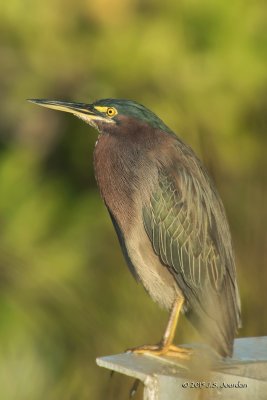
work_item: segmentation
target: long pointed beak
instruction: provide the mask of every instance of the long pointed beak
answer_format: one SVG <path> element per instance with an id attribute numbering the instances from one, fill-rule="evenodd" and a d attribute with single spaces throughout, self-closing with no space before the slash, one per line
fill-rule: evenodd
<path id="1" fill-rule="evenodd" d="M 93 105 L 89 104 L 73 102 L 59 101 L 55 100 L 39 99 L 28 99 L 28 101 L 44 107 L 52 109 L 70 113 L 75 115 L 94 127 L 97 128 L 95 121 L 100 121 L 111 122 L 111 120 L 106 118 L 102 113 L 95 109 Z"/>

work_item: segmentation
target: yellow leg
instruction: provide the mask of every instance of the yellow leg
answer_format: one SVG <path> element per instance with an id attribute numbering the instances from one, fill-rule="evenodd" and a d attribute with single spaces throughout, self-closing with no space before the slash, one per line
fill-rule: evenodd
<path id="1" fill-rule="evenodd" d="M 154 345 L 145 345 L 134 348 L 128 350 L 137 354 L 143 354 L 164 355 L 173 356 L 186 359 L 189 359 L 190 354 L 192 353 L 191 349 L 184 348 L 178 347 L 172 344 L 175 334 L 180 312 L 184 301 L 182 298 L 178 298 L 174 303 L 171 311 L 167 326 L 162 339 L 158 344 Z"/>

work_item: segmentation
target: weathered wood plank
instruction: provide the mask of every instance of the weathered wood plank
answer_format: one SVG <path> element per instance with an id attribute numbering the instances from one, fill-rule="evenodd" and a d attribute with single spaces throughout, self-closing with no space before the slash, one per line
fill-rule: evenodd
<path id="1" fill-rule="evenodd" d="M 252 398 L 263 400 L 267 400 L 267 337 L 259 337 L 257 338 L 243 338 L 235 340 L 233 358 L 223 361 L 218 360 L 208 349 L 202 346 L 192 345 L 196 354 L 191 361 L 178 361 L 169 357 L 140 356 L 130 353 L 126 353 L 98 358 L 96 361 L 98 365 L 135 378 L 143 382 L 144 386 L 144 400 L 198 400 L 201 393 L 201 399 L 224 400 L 247 400 Z"/>

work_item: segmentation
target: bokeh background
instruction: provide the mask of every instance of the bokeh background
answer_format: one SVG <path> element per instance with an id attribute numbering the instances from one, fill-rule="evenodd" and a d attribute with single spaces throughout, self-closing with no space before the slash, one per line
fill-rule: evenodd
<path id="1" fill-rule="evenodd" d="M 240 336 L 258 336 L 267 334 L 266 306 L 267 302 L 267 160 L 266 156 L 267 100 L 267 60 L 266 1 L 245 2 L 241 0 L 214 2 L 207 0 L 99 0 L 95 1 L 69 0 L 10 0 L 1 3 L 0 20 L 0 302 L 0 398 L 6 400 L 126 399 L 132 383 L 116 375 L 110 378 L 108 372 L 96 366 L 95 357 L 120 352 L 128 347 L 159 340 L 167 320 L 167 314 L 154 305 L 141 287 L 134 282 L 127 269 L 108 215 L 97 191 L 92 164 L 92 154 L 97 135 L 92 129 L 71 115 L 39 108 L 26 102 L 25 98 L 49 98 L 87 102 L 106 97 L 119 97 L 135 99 L 153 110 L 191 146 L 204 161 L 219 189 L 228 214 L 235 248 L 243 311 L 243 326 Z M 200 339 L 187 322 L 183 321 L 178 330 L 177 343 Z"/>

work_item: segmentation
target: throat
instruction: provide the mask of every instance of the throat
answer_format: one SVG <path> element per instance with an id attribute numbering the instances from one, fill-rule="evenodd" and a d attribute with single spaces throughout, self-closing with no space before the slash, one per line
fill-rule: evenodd
<path id="1" fill-rule="evenodd" d="M 99 134 L 95 143 L 95 149 L 97 147 L 99 139 L 101 135 L 102 134 Z"/>

